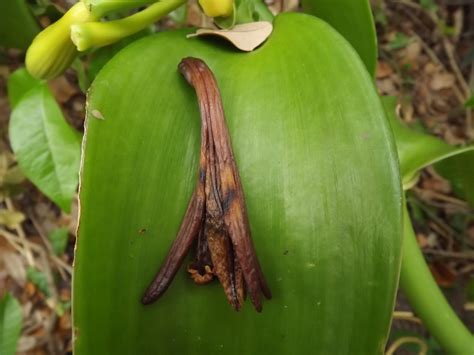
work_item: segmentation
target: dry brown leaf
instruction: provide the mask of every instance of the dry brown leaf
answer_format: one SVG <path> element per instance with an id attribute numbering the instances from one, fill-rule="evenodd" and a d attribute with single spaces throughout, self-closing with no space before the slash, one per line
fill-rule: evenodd
<path id="1" fill-rule="evenodd" d="M 2 261 L 4 267 L 8 274 L 18 285 L 23 286 L 26 281 L 26 270 L 24 261 L 25 259 L 15 252 L 5 249 L 0 249 L 0 258 Z"/>
<path id="2" fill-rule="evenodd" d="M 439 73 L 434 75 L 430 82 L 430 87 L 431 89 L 436 91 L 448 88 L 450 88 L 454 85 L 455 81 L 455 79 L 454 75 L 447 73 Z"/>
<path id="3" fill-rule="evenodd" d="M 456 275 L 444 264 L 440 262 L 434 262 L 431 264 L 429 264 L 429 268 L 438 285 L 442 287 L 449 287 L 453 286 L 453 285 L 456 280 Z"/>
<path id="4" fill-rule="evenodd" d="M 19 353 L 28 351 L 32 349 L 37 346 L 37 338 L 33 336 L 21 336 L 21 337 L 18 342 L 17 347 L 17 352 Z"/>
<path id="5" fill-rule="evenodd" d="M 402 55 L 401 64 L 405 65 L 409 64 L 411 66 L 412 70 L 416 70 L 418 67 L 418 63 L 420 59 L 419 57 L 421 53 L 421 49 L 422 49 L 420 42 L 416 41 L 412 41 L 414 42 L 409 43 L 405 49 L 403 50 Z"/>
<path id="6" fill-rule="evenodd" d="M 385 79 L 381 79 L 377 80 L 377 87 L 379 94 L 384 95 L 394 95 L 394 96 L 398 94 L 398 92 L 392 79 L 391 78 L 387 78 Z"/>
<path id="7" fill-rule="evenodd" d="M 393 72 L 392 67 L 391 69 L 390 65 L 383 61 L 378 61 L 377 63 L 376 74 L 376 78 L 379 79 L 385 78 L 391 75 Z"/>
<path id="8" fill-rule="evenodd" d="M 272 31 L 273 27 L 271 23 L 266 21 L 258 21 L 260 22 L 255 22 L 237 25 L 233 29 L 229 30 L 199 29 L 194 34 L 190 34 L 186 37 L 206 36 L 209 35 L 222 37 L 231 43 L 240 50 L 248 52 L 253 50 L 263 43 L 268 38 Z"/>

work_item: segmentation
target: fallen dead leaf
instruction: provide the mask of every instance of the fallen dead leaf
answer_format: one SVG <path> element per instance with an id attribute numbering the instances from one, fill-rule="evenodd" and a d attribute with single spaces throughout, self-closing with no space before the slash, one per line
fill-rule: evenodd
<path id="1" fill-rule="evenodd" d="M 433 276 L 435 279 L 438 285 L 442 287 L 451 287 L 454 283 L 456 280 L 456 275 L 444 264 L 439 262 L 435 262 L 431 264 L 430 263 L 429 267 Z"/>
<path id="2" fill-rule="evenodd" d="M 401 61 L 402 64 L 409 64 L 413 70 L 418 68 L 419 58 L 422 49 L 421 45 L 418 41 L 414 41 L 409 43 L 402 53 L 403 57 Z"/>
<path id="3" fill-rule="evenodd" d="M 263 43 L 270 35 L 273 29 L 272 23 L 265 21 L 259 21 L 255 22 L 237 25 L 232 30 L 198 29 L 195 34 L 190 34 L 186 37 L 189 38 L 199 36 L 209 36 L 207 35 L 222 37 L 231 43 L 240 50 L 248 52 L 253 50 Z"/>
<path id="4" fill-rule="evenodd" d="M 17 352 L 25 352 L 30 350 L 37 346 L 37 338 L 34 336 L 21 336 L 21 337 L 18 342 L 17 347 Z"/>
<path id="5" fill-rule="evenodd" d="M 0 258 L 4 267 L 8 274 L 18 285 L 23 286 L 26 281 L 26 270 L 24 260 L 25 259 L 15 252 L 10 250 L 0 249 Z"/>
<path id="6" fill-rule="evenodd" d="M 455 76 L 449 73 L 439 73 L 434 75 L 430 82 L 430 88 L 433 90 L 438 91 L 444 89 L 450 88 L 454 85 L 455 81 Z"/>
<path id="7" fill-rule="evenodd" d="M 398 92 L 392 79 L 390 78 L 384 78 L 386 79 L 381 79 L 376 81 L 377 83 L 377 87 L 379 94 L 384 95 L 396 95 Z"/>
<path id="8" fill-rule="evenodd" d="M 383 61 L 378 61 L 376 71 L 376 78 L 379 79 L 385 78 L 389 76 L 393 73 L 393 71 L 389 64 Z"/>

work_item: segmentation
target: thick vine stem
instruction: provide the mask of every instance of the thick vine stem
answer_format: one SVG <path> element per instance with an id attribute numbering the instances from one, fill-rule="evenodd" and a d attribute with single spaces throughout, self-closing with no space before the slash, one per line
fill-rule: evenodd
<path id="1" fill-rule="evenodd" d="M 442 293 L 432 276 L 430 271 L 418 246 L 408 213 L 406 206 L 404 209 L 404 238 L 402 254 L 402 264 L 400 280 L 400 286 L 409 299 L 410 304 L 421 319 L 428 330 L 448 354 L 459 354 L 461 355 L 474 354 L 474 337 L 464 325 L 453 310 Z"/>
<path id="2" fill-rule="evenodd" d="M 79 51 L 84 51 L 93 47 L 100 47 L 108 45 L 118 41 L 126 37 L 136 33 L 155 22 L 186 2 L 186 0 L 162 0 L 151 5 L 145 9 L 137 13 L 119 20 L 104 22 L 95 22 L 73 25 L 71 27 L 71 38 Z"/>

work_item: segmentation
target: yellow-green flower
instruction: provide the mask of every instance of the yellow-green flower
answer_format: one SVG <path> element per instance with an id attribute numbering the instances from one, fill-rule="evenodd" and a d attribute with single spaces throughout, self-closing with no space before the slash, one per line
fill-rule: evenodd
<path id="1" fill-rule="evenodd" d="M 26 67 L 31 75 L 39 79 L 51 79 L 63 73 L 72 63 L 78 54 L 78 52 L 70 37 L 71 30 L 70 29 L 71 25 L 82 23 L 94 20 L 84 3 L 78 2 L 72 7 L 56 22 L 46 28 L 38 34 L 31 44 L 26 54 Z"/>
<path id="2" fill-rule="evenodd" d="M 199 3 L 205 14 L 210 17 L 227 17 L 232 14 L 233 10 L 234 0 L 199 0 Z"/>

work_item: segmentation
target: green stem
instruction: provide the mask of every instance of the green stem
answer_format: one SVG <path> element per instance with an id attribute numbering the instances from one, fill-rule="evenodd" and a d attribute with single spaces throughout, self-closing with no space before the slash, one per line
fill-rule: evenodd
<path id="1" fill-rule="evenodd" d="M 448 354 L 472 354 L 474 351 L 474 337 L 460 320 L 447 301 L 432 276 L 430 271 L 418 246 L 406 207 L 404 208 L 404 235 L 402 264 L 400 280 L 400 285 L 409 300 L 410 304 L 416 313 L 422 320 L 428 330 Z"/>
<path id="2" fill-rule="evenodd" d="M 92 47 L 100 47 L 105 46 L 138 32 L 148 26 L 186 2 L 186 0 L 162 0 L 151 5 L 147 8 L 137 13 L 122 19 L 106 22 L 92 22 L 81 24 L 71 26 L 71 38 L 79 51 L 84 51 Z"/>
<path id="3" fill-rule="evenodd" d="M 93 16 L 97 18 L 101 18 L 110 12 L 126 10 L 136 8 L 154 3 L 159 0 L 81 0 L 86 6 Z"/>

